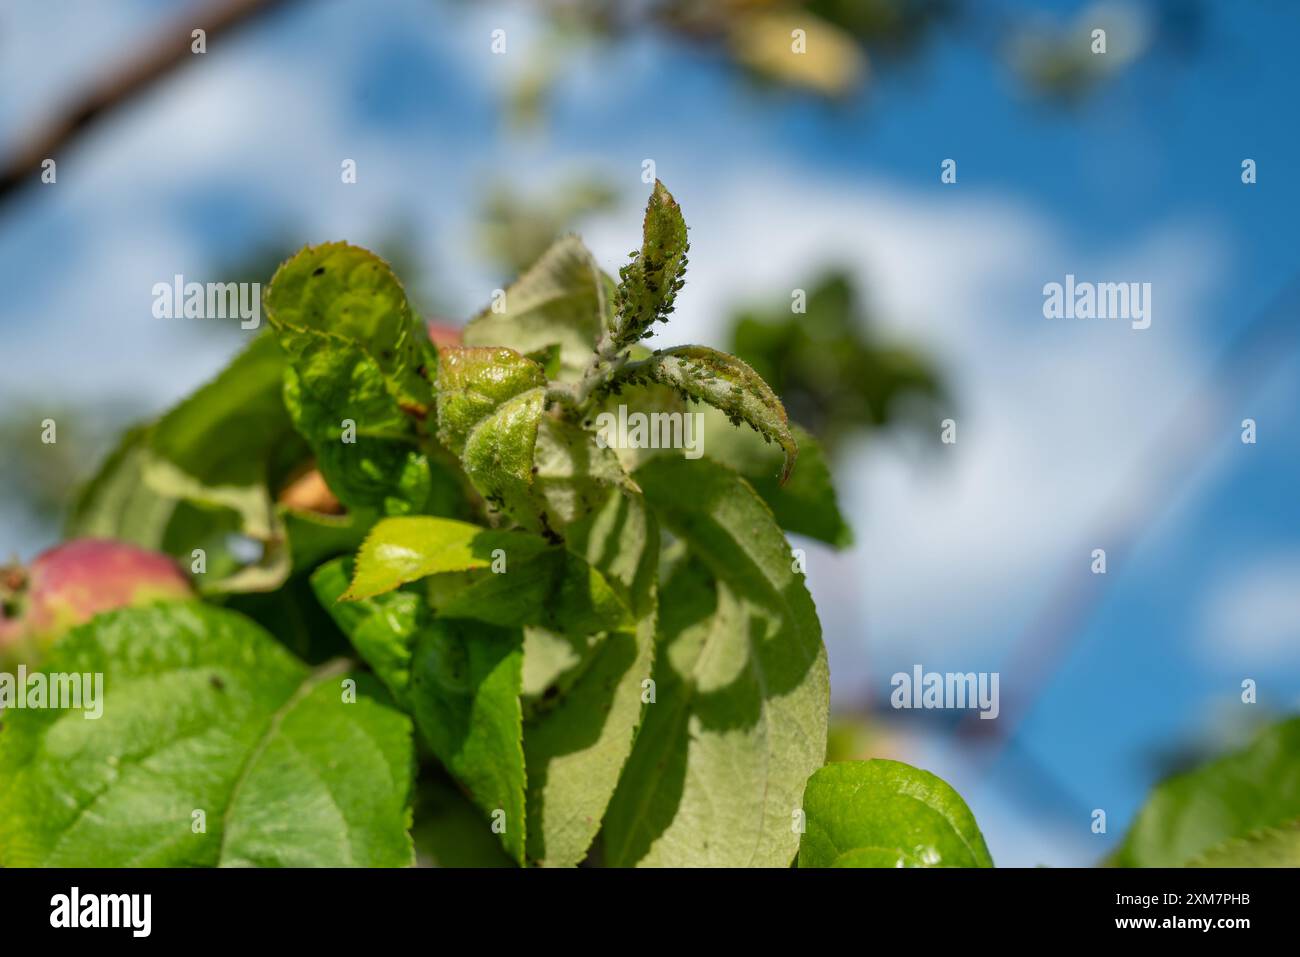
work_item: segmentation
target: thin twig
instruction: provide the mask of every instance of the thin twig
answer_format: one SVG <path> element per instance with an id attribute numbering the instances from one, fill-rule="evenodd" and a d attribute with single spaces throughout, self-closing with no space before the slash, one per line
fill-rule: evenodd
<path id="1" fill-rule="evenodd" d="M 50 122 L 31 136 L 0 164 L 0 204 L 11 199 L 26 185 L 36 183 L 44 160 L 59 157 L 90 128 L 152 87 L 177 68 L 199 57 L 192 52 L 192 30 L 205 30 L 205 44 L 209 44 L 262 15 L 286 6 L 295 0 L 209 0 L 171 24 L 73 101 Z"/>

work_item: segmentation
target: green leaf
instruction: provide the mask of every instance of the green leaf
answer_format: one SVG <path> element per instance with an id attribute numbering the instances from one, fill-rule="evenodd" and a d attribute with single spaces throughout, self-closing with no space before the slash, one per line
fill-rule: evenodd
<path id="1" fill-rule="evenodd" d="M 437 415 L 439 440 L 456 455 L 463 454 L 468 439 L 477 426 L 490 416 L 507 401 L 529 391 L 545 387 L 546 379 L 542 366 L 512 349 L 501 347 L 462 347 L 448 346 L 440 350 L 437 380 Z"/>
<path id="2" fill-rule="evenodd" d="M 295 434 L 282 398 L 285 357 L 273 335 L 259 335 L 218 375 L 164 415 L 150 434 L 150 447 L 155 456 L 168 462 L 208 488 L 228 487 L 257 489 L 269 501 L 268 485 L 278 463 L 282 468 L 304 458 L 307 451 Z"/>
<path id="3" fill-rule="evenodd" d="M 418 592 L 401 590 L 355 601 L 341 601 L 352 577 L 353 561 L 343 556 L 319 566 L 310 576 L 311 586 L 321 605 L 347 637 L 360 656 L 374 671 L 400 706 L 410 711 L 409 692 L 412 650 L 416 632 L 424 622 L 427 610 L 423 598 Z"/>
<path id="4" fill-rule="evenodd" d="M 281 398 L 284 357 L 272 336 L 256 337 L 219 375 L 169 411 L 153 427 L 131 430 L 78 502 L 69 526 L 69 535 L 110 537 L 167 552 L 188 567 L 195 549 L 205 551 L 206 572 L 195 583 L 207 593 L 273 590 L 282 585 L 289 573 L 284 526 L 272 502 L 272 490 L 294 466 L 306 458 L 308 450 L 295 433 Z M 234 535 L 252 539 L 262 546 L 262 559 L 248 565 L 229 546 Z"/>
<path id="5" fill-rule="evenodd" d="M 648 202 L 643 227 L 643 245 L 627 265 L 620 269 L 620 280 L 615 298 L 616 317 L 609 327 L 616 349 L 622 349 L 652 334 L 655 321 L 666 321 L 674 309 L 675 296 L 683 285 L 689 248 L 687 229 L 679 205 L 660 181 L 656 181 Z"/>
<path id="6" fill-rule="evenodd" d="M 799 843 L 799 867 L 993 867 L 993 863 L 972 813 L 958 793 L 936 775 L 900 762 L 878 759 L 827 764 L 811 776 L 804 793 L 805 831 Z"/>
<path id="7" fill-rule="evenodd" d="M 125 432 L 117 447 L 102 464 L 96 475 L 80 493 L 72 509 L 65 531 L 66 538 L 91 537 L 111 538 L 155 549 L 160 548 L 178 501 L 174 496 L 163 494 L 143 483 L 144 469 L 151 459 L 148 426 L 138 426 Z"/>
<path id="8" fill-rule="evenodd" d="M 429 602 L 443 618 L 469 618 L 504 627 L 538 626 L 569 635 L 586 635 L 628 625 L 632 613 L 608 580 L 596 569 L 560 546 L 547 546 L 532 554 L 502 555 L 507 569 L 500 573 L 487 569 L 435 574 L 428 579 Z M 540 538 L 533 541 L 545 545 Z"/>
<path id="9" fill-rule="evenodd" d="M 342 598 L 351 601 L 372 597 L 427 577 L 430 602 L 442 617 L 470 618 L 505 627 L 536 625 L 571 634 L 596 632 L 624 625 L 632 620 L 629 606 L 601 572 L 564 548 L 527 533 L 492 530 L 452 520 L 411 516 L 384 520 L 375 526 L 358 555 L 353 583 Z"/>
<path id="10" fill-rule="evenodd" d="M 853 531 L 842 514 L 822 443 L 799 425 L 790 424 L 790 431 L 800 451 L 800 460 L 786 483 L 781 482 L 785 452 L 746 426 L 733 425 L 719 408 L 692 411 L 678 392 L 665 385 L 621 385 L 619 395 L 612 395 L 588 418 L 589 428 L 615 424 L 621 403 L 629 412 L 641 412 L 652 418 L 657 413 L 702 416 L 694 430 L 704 456 L 738 471 L 767 503 L 781 528 L 842 549 L 853 544 Z M 660 455 L 686 455 L 683 449 L 635 449 L 615 446 L 614 453 L 630 472 Z M 616 419 L 598 419 L 607 412 Z"/>
<path id="11" fill-rule="evenodd" d="M 489 504 L 529 530 L 541 531 L 533 493 L 533 460 L 538 427 L 544 408 L 544 391 L 539 387 L 508 400 L 476 427 L 467 438 L 462 460 L 465 471 L 471 482 Z"/>
<path id="12" fill-rule="evenodd" d="M 594 395 L 591 407 L 584 416 L 583 425 L 601 437 L 606 445 L 617 457 L 629 474 L 651 459 L 663 455 L 684 455 L 682 448 L 652 447 L 662 443 L 610 441 L 617 433 L 620 415 L 625 417 L 636 412 L 644 414 L 649 422 L 670 422 L 674 419 L 654 419 L 655 415 L 683 416 L 690 413 L 689 404 L 679 391 L 669 386 L 656 383 L 620 382 L 616 392 L 606 391 Z M 638 347 L 632 350 L 632 360 L 641 360 L 652 354 L 650 350 Z M 736 431 L 719 411 L 706 409 L 704 415 L 714 414 L 732 431 Z"/>
<path id="13" fill-rule="evenodd" d="M 421 424 L 434 407 L 429 379 L 436 354 L 396 278 L 382 260 L 363 249 L 337 243 L 305 248 L 279 268 L 266 298 L 267 317 L 288 358 L 283 398 L 297 430 L 307 439 L 329 488 L 350 508 L 372 508 L 391 514 L 454 510 L 455 483 L 425 455 Z"/>
<path id="14" fill-rule="evenodd" d="M 561 349 L 558 342 L 525 354 L 525 358 L 537 363 L 543 371 L 547 380 L 558 380 L 563 371 L 561 363 L 562 357 Z"/>
<path id="15" fill-rule="evenodd" d="M 310 445 L 329 488 L 350 508 L 397 512 L 425 509 L 432 482 L 427 460 L 421 450 L 415 419 L 403 410 L 380 366 L 359 347 L 338 336 L 310 331 L 292 332 L 284 343 L 292 364 L 286 372 L 284 398 L 296 427 Z"/>
<path id="16" fill-rule="evenodd" d="M 103 674 L 102 718 L 87 721 L 83 712 L 48 708 L 7 710 L 0 737 L 0 862 L 5 866 L 405 866 L 414 860 L 408 826 L 412 760 L 409 719 L 386 704 L 379 685 L 359 675 L 355 702 L 344 700 L 345 661 L 311 671 L 264 632 L 239 614 L 199 604 L 177 603 L 110 612 L 73 631 L 59 644 L 49 670 L 66 674 Z M 195 831 L 196 810 L 204 813 L 206 830 Z"/>
<path id="17" fill-rule="evenodd" d="M 496 818 L 505 826 L 500 836 L 508 855 L 523 864 L 526 832 L 524 753 L 521 746 L 521 703 L 522 634 L 516 629 L 497 628 L 480 622 L 435 618 L 419 630 L 412 655 L 410 697 L 417 725 L 435 753 L 487 816 Z"/>
<path id="18" fill-rule="evenodd" d="M 355 577 L 343 600 L 353 601 L 375 596 L 437 573 L 490 569 L 494 550 L 501 549 L 516 557 L 534 555 L 546 548 L 546 543 L 536 537 L 517 532 L 492 530 L 460 521 L 429 516 L 410 516 L 384 519 L 373 527 L 357 556 Z"/>
<path id="19" fill-rule="evenodd" d="M 707 403 L 723 412 L 734 426 L 745 422 L 767 441 L 775 440 L 785 454 L 780 482 L 788 480 L 798 453 L 798 447 L 789 427 L 785 410 L 779 399 L 759 376 L 739 358 L 701 346 L 681 346 L 655 352 L 647 359 L 627 363 L 605 385 L 616 392 L 623 382 L 653 382 L 669 386 L 677 390 L 686 398 Z"/>
<path id="20" fill-rule="evenodd" d="M 538 426 L 545 404 L 546 377 L 541 366 L 511 349 L 500 347 L 448 347 L 441 350 L 437 383 L 439 438 L 448 449 L 460 456 L 467 477 L 492 508 L 502 511 L 521 525 L 535 531 L 541 530 L 532 494 L 534 449 Z"/>
<path id="21" fill-rule="evenodd" d="M 599 270 L 590 254 L 576 237 L 569 236 L 556 241 L 540 259 L 506 290 L 499 312 L 489 308 L 476 315 L 464 329 L 463 340 L 466 346 L 505 346 L 525 355 L 557 345 L 560 351 L 559 372 L 552 377 L 560 381 L 577 381 L 590 364 L 596 343 L 604 328 L 611 309 L 612 281 Z"/>
<path id="22" fill-rule="evenodd" d="M 1241 838 L 1234 838 L 1214 846 L 1187 863 L 1187 867 L 1228 868 L 1252 867 L 1261 868 L 1300 868 L 1300 819 L 1276 828 L 1266 828 L 1255 831 Z"/>
<path id="23" fill-rule="evenodd" d="M 611 865 L 788 866 L 798 847 L 790 822 L 808 776 L 825 761 L 829 696 L 827 663 L 815 610 L 786 541 L 765 505 L 741 478 L 716 463 L 664 457 L 648 463 L 634 475 L 656 515 L 690 552 L 661 575 L 660 593 L 672 599 L 662 603 L 655 676 L 657 692 L 606 818 L 604 848 Z"/>
<path id="24" fill-rule="evenodd" d="M 391 384 L 395 398 L 402 404 L 429 408 L 433 405 L 429 384 L 421 372 L 432 353 L 424 326 L 411 308 L 401 284 L 384 261 L 369 251 L 342 242 L 305 248 L 281 265 L 272 279 L 266 298 L 267 317 L 285 345 L 306 333 L 324 333 L 354 345 L 374 362 L 383 379 Z"/>
<path id="25" fill-rule="evenodd" d="M 798 465 L 785 483 L 781 482 L 783 452 L 760 438 L 749 429 L 732 426 L 718 410 L 710 409 L 704 413 L 705 455 L 738 471 L 768 503 L 780 527 L 842 549 L 852 544 L 852 531 L 840 509 L 828 464 L 820 443 L 800 426 L 791 424 L 790 430 L 799 450 Z"/>
<path id="26" fill-rule="evenodd" d="M 642 713 L 642 686 L 650 677 L 654 651 L 655 576 L 659 552 L 658 527 L 636 485 L 628 479 L 611 451 L 599 449 L 584 429 L 547 418 L 538 433 L 536 494 L 545 504 L 545 525 L 564 537 L 563 553 L 611 591 L 622 620 L 568 619 L 528 630 L 525 641 L 525 687 L 532 700 L 523 740 L 529 774 L 528 797 L 528 858 L 548 866 L 573 866 L 582 860 L 592 843 L 630 751 Z M 561 604 L 565 596 L 558 590 L 548 604 Z"/>
<path id="27" fill-rule="evenodd" d="M 577 865 L 587 854 L 618 785 L 620 774 L 629 758 L 643 714 L 643 683 L 651 677 L 654 654 L 654 613 L 649 610 L 632 630 L 609 632 L 584 659 L 582 670 L 567 686 L 554 707 L 536 713 L 524 726 L 524 746 L 527 769 L 528 858 L 541 866 L 565 867 Z"/>
<path id="28" fill-rule="evenodd" d="M 531 626 L 527 632 L 524 664 L 532 692 L 524 739 L 528 778 L 528 857 L 547 866 L 573 866 L 586 855 L 628 756 L 642 712 L 641 685 L 650 675 L 653 651 L 654 577 L 658 553 L 658 530 L 642 498 L 609 451 L 598 449 L 584 430 L 547 418 L 542 420 L 537 439 L 535 493 L 544 505 L 545 527 L 565 538 L 563 544 L 523 559 L 511 551 L 505 575 L 476 571 L 431 577 L 429 594 L 442 615 L 463 615 Z"/>
<path id="29" fill-rule="evenodd" d="M 1281 827 L 1300 817 L 1300 716 L 1265 729 L 1248 747 L 1168 780 L 1156 787 L 1134 822 L 1112 861 L 1117 866 L 1144 867 L 1182 866 L 1220 844 L 1247 836 L 1260 829 Z"/>
<path id="30" fill-rule="evenodd" d="M 339 602 L 350 576 L 349 562 L 344 558 L 320 567 L 311 579 L 319 599 L 402 706 L 414 714 L 416 723 L 432 751 L 488 817 L 501 810 L 506 830 L 500 835 L 505 849 L 517 862 L 523 862 L 525 817 L 520 694 L 522 658 L 522 634 L 516 629 L 497 628 L 477 622 L 436 619 L 418 592 L 400 590 L 357 601 Z"/>

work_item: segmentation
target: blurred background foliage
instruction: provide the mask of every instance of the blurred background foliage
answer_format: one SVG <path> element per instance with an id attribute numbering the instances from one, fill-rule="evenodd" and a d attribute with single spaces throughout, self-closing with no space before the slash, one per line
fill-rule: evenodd
<path id="1" fill-rule="evenodd" d="M 921 350 L 902 344 L 876 342 L 869 317 L 849 274 L 835 269 L 822 275 L 806 289 L 796 289 L 785 308 L 760 308 L 740 310 L 731 320 L 729 350 L 746 360 L 782 397 L 791 418 L 820 438 L 830 457 L 854 434 L 902 422 L 913 427 L 932 426 L 934 407 L 943 396 L 941 376 Z"/>

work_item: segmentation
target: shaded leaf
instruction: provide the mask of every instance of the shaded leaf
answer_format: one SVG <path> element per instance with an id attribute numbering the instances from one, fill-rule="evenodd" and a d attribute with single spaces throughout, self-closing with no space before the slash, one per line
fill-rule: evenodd
<path id="1" fill-rule="evenodd" d="M 418 591 L 399 590 L 356 601 L 339 601 L 351 574 L 346 558 L 322 566 L 311 578 L 319 599 L 402 706 L 413 713 L 416 724 L 430 748 L 488 818 L 499 811 L 504 815 L 503 848 L 517 861 L 523 863 L 525 816 L 520 694 L 523 635 L 516 629 L 502 629 L 478 622 L 436 619 Z"/>
<path id="2" fill-rule="evenodd" d="M 353 553 L 359 548 L 376 517 L 373 511 L 365 510 L 336 515 L 308 511 L 280 506 L 278 510 L 288 541 L 294 572 L 309 571 L 328 559 L 344 554 Z"/>
<path id="3" fill-rule="evenodd" d="M 578 238 L 571 236 L 556 241 L 532 267 L 506 289 L 502 311 L 498 312 L 489 307 L 474 317 L 465 328 L 463 342 L 469 346 L 504 346 L 525 354 L 555 346 L 560 349 L 559 372 L 554 378 L 560 381 L 577 381 L 591 362 L 596 343 L 604 328 L 611 309 L 612 281 L 599 270 L 590 254 Z"/>
<path id="4" fill-rule="evenodd" d="M 496 815 L 505 828 L 499 835 L 508 854 L 518 862 L 523 863 L 526 831 L 524 753 L 521 746 L 521 694 L 522 636 L 518 629 L 499 628 L 476 621 L 435 618 L 418 631 L 411 662 L 410 699 L 418 727 L 433 751 L 489 818 Z"/>
<path id="5" fill-rule="evenodd" d="M 412 836 L 419 866 L 452 868 L 511 867 L 517 864 L 505 852 L 500 840 L 491 830 L 489 822 L 441 768 L 431 766 L 421 769 L 415 797 Z"/>
<path id="6" fill-rule="evenodd" d="M 534 495 L 543 511 L 544 527 L 561 536 L 567 549 L 602 574 L 629 610 L 638 616 L 647 610 L 657 562 L 657 535 L 639 488 L 630 480 L 612 450 L 599 448 L 589 432 L 569 423 L 546 417 L 539 426 L 535 455 Z"/>
<path id="7" fill-rule="evenodd" d="M 649 610 L 633 629 L 608 633 L 585 658 L 580 673 L 567 686 L 555 707 L 539 711 L 524 726 L 524 745 L 528 774 L 528 858 L 544 866 L 568 867 L 578 864 L 586 855 L 598 831 L 633 746 L 643 714 L 643 683 L 651 677 L 654 652 L 654 614 Z"/>
<path id="8" fill-rule="evenodd" d="M 1262 731 L 1248 747 L 1169 779 L 1156 787 L 1136 818 L 1111 863 L 1118 866 L 1151 867 L 1181 866 L 1229 840 L 1246 837 L 1259 829 L 1280 827 L 1300 817 L 1300 718 L 1291 718 Z"/>
<path id="9" fill-rule="evenodd" d="M 732 426 L 718 410 L 711 409 L 704 413 L 705 455 L 736 470 L 747 480 L 769 505 L 779 525 L 787 531 L 807 536 L 839 548 L 852 545 L 852 531 L 840 509 L 829 466 L 820 443 L 800 426 L 792 424 L 790 430 L 799 450 L 798 465 L 785 483 L 781 482 L 784 452 L 763 440 L 750 429 Z"/>
<path id="10" fill-rule="evenodd" d="M 797 837 L 790 825 L 806 779 L 825 759 L 829 690 L 825 651 L 814 608 L 785 539 L 765 505 L 742 479 L 716 463 L 664 457 L 645 464 L 635 475 L 656 515 L 690 552 L 670 566 L 659 589 L 673 600 L 662 603 L 655 674 L 658 701 L 651 705 L 606 820 L 604 850 L 610 865 L 788 866 L 796 851 Z"/>
<path id="11" fill-rule="evenodd" d="M 399 590 L 355 601 L 339 601 L 349 585 L 353 568 L 351 559 L 342 556 L 319 566 L 310 576 L 311 586 L 320 604 L 347 637 L 360 656 L 374 671 L 398 704 L 405 710 L 410 711 L 409 693 L 412 649 L 417 631 L 424 622 L 427 610 L 422 596 L 416 591 Z"/>

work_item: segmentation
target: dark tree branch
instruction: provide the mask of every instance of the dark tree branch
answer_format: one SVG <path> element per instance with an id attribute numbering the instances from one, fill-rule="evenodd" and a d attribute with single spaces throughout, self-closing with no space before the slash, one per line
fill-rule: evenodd
<path id="1" fill-rule="evenodd" d="M 191 52 L 193 29 L 203 29 L 207 45 L 267 13 L 290 4 L 296 0 L 209 0 L 174 22 L 82 94 L 0 163 L 0 204 L 12 199 L 24 186 L 37 182 L 42 162 L 48 158 L 56 159 L 90 128 L 148 90 L 173 71 L 199 56 Z"/>

